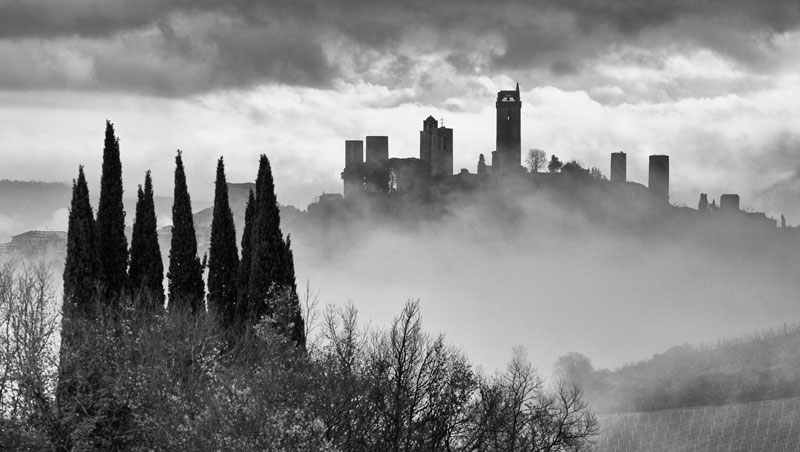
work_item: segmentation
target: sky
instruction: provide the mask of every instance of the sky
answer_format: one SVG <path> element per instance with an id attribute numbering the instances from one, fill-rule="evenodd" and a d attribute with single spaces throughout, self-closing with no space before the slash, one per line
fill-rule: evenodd
<path id="1" fill-rule="evenodd" d="M 454 129 L 454 167 L 475 170 L 480 152 L 488 155 L 494 149 L 495 92 L 520 85 L 522 101 L 522 148 L 535 148 L 608 172 L 610 152 L 628 152 L 628 179 L 647 184 L 647 157 L 652 154 L 670 154 L 672 203 L 696 206 L 701 192 L 716 200 L 723 193 L 740 193 L 742 207 L 800 224 L 800 4 L 795 0 L 569 0 L 553 1 L 283 0 L 177 1 L 155 0 L 0 0 L 0 178 L 67 182 L 76 176 L 79 163 L 84 165 L 94 194 L 98 191 L 105 120 L 113 121 L 120 141 L 126 193 L 132 195 L 151 168 L 157 195 L 171 196 L 174 153 L 181 148 L 193 200 L 211 200 L 216 158 L 225 156 L 229 182 L 254 181 L 258 154 L 266 153 L 272 163 L 279 202 L 304 208 L 323 192 L 340 192 L 345 140 L 387 134 L 390 157 L 416 157 L 422 121 L 430 114 Z"/>
<path id="2" fill-rule="evenodd" d="M 682 0 L 456 1 L 235 1 L 0 0 L 0 143 L 3 159 L 0 178 L 71 181 L 82 162 L 90 180 L 98 180 L 104 121 L 111 119 L 121 140 L 126 189 L 132 193 L 148 168 L 153 170 L 157 193 L 169 195 L 174 151 L 184 150 L 190 188 L 197 199 L 210 199 L 215 157 L 226 155 L 231 181 L 254 180 L 257 155 L 265 152 L 273 161 L 280 201 L 303 208 L 322 192 L 341 192 L 344 140 L 388 134 L 391 156 L 418 156 L 418 131 L 428 114 L 441 119 L 454 130 L 455 167 L 475 170 L 479 154 L 494 150 L 494 94 L 520 83 L 523 103 L 522 149 L 537 148 L 608 171 L 610 151 L 627 151 L 630 179 L 646 183 L 647 155 L 670 154 L 673 203 L 695 206 L 701 191 L 716 199 L 721 193 L 740 192 L 743 207 L 778 215 L 785 212 L 791 224 L 800 224 L 800 64 L 800 6 L 795 0 L 711 0 L 700 2 Z"/>

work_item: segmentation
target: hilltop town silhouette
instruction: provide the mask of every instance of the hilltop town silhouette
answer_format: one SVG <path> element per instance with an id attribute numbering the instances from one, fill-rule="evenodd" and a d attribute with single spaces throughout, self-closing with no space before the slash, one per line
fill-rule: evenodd
<path id="1" fill-rule="evenodd" d="M 723 218 L 730 221 L 743 221 L 761 227 L 775 229 L 778 221 L 761 212 L 749 212 L 741 209 L 739 195 L 734 193 L 726 193 L 709 202 L 707 193 L 700 193 L 697 208 L 672 205 L 669 200 L 670 182 L 670 160 L 668 155 L 649 155 L 648 186 L 627 180 L 627 153 L 615 152 L 610 155 L 610 178 L 606 178 L 598 168 L 584 168 L 575 160 L 562 164 L 554 154 L 549 172 L 539 172 L 537 167 L 529 171 L 521 164 L 521 97 L 518 83 L 515 89 L 498 91 L 496 101 L 496 149 L 491 152 L 491 164 L 487 166 L 484 154 L 479 154 L 476 172 L 463 169 L 454 174 L 453 160 L 454 146 L 454 129 L 442 126 L 432 115 L 426 118 L 419 136 L 419 157 L 400 158 L 388 156 L 389 140 L 387 136 L 367 136 L 365 140 L 345 140 L 345 166 L 341 174 L 343 182 L 343 194 L 329 193 L 321 195 L 318 203 L 309 206 L 309 212 L 322 212 L 326 216 L 344 203 L 353 203 L 366 200 L 377 202 L 395 197 L 420 200 L 442 200 L 444 195 L 467 192 L 505 185 L 515 185 L 519 191 L 528 192 L 532 189 L 572 193 L 579 191 L 607 192 L 611 197 L 624 198 L 629 203 L 643 204 L 663 214 L 675 213 L 683 216 Z M 782 218 L 781 227 L 787 226 Z"/>

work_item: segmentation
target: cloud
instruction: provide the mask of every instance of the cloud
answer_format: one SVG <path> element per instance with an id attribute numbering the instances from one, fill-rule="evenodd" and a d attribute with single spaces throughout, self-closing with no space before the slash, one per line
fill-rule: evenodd
<path id="1" fill-rule="evenodd" d="M 264 83 L 331 88 L 337 81 L 379 83 L 392 88 L 415 85 L 415 80 L 441 69 L 463 75 L 494 77 L 505 72 L 529 83 L 554 80 L 566 83 L 586 66 L 625 45 L 644 50 L 670 47 L 706 48 L 741 63 L 759 68 L 781 58 L 781 48 L 774 43 L 775 37 L 798 29 L 800 6 L 792 0 L 772 0 L 755 3 L 743 0 L 696 2 L 681 0 L 634 1 L 626 0 L 519 1 L 515 0 L 440 2 L 374 0 L 370 2 L 305 0 L 258 2 L 253 0 L 173 2 L 168 1 L 76 0 L 57 2 L 33 0 L 0 2 L 0 55 L 4 61 L 16 61 L 0 70 L 0 89 L 74 88 L 129 91 L 168 96 L 178 96 L 221 89 L 246 88 Z M 440 63 L 436 69 L 425 64 L 426 57 L 436 57 Z"/>

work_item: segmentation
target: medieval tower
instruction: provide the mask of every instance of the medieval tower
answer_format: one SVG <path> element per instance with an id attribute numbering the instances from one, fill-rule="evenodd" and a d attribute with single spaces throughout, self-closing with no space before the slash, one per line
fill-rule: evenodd
<path id="1" fill-rule="evenodd" d="M 420 133 L 420 151 L 419 158 L 424 164 L 428 175 L 433 176 L 449 176 L 453 174 L 453 129 L 443 127 L 438 127 L 438 121 L 430 115 L 423 123 L 423 129 Z"/>
<path id="2" fill-rule="evenodd" d="M 502 91 L 498 92 L 496 104 L 496 150 L 498 158 L 498 164 L 500 172 L 506 172 L 515 171 L 521 166 L 521 102 L 520 97 L 519 86 L 517 83 L 515 91 Z"/>
<path id="3" fill-rule="evenodd" d="M 651 155 L 649 158 L 649 176 L 648 187 L 651 193 L 657 198 L 665 201 L 669 201 L 669 156 L 665 155 Z"/>
<path id="4" fill-rule="evenodd" d="M 610 177 L 611 182 L 627 182 L 626 167 L 626 154 L 623 152 L 616 152 L 611 154 Z"/>
<path id="5" fill-rule="evenodd" d="M 364 142 L 360 140 L 345 140 L 345 171 L 343 172 L 344 186 L 344 196 L 349 197 L 363 193 L 364 187 L 364 179 L 352 170 L 364 163 Z"/>

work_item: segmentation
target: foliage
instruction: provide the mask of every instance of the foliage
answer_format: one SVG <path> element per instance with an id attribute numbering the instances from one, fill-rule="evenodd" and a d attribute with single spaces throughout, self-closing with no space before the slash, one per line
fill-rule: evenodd
<path id="1" fill-rule="evenodd" d="M 186 183 L 186 179 L 180 150 L 176 156 L 176 164 L 174 188 L 174 202 L 172 212 L 172 219 L 173 223 L 169 259 L 169 284 L 170 310 L 187 309 L 193 313 L 204 311 L 204 296 L 203 267 L 197 255 L 197 244 L 191 208 L 191 202 Z"/>
<path id="2" fill-rule="evenodd" d="M 219 158 L 215 186 L 215 196 L 211 229 L 208 269 L 208 300 L 209 310 L 213 310 L 223 326 L 228 327 L 233 326 L 236 309 L 237 285 L 237 277 L 239 261 L 238 251 L 236 243 L 236 233 L 233 217 L 228 198 L 228 189 L 225 176 L 223 159 Z"/>
<path id="3" fill-rule="evenodd" d="M 585 451 L 593 434 L 593 418 L 580 400 L 580 391 L 562 388 L 554 392 L 544 391 L 530 363 L 516 356 L 508 370 L 490 378 L 479 376 L 462 353 L 446 343 L 444 336 L 424 333 L 418 303 L 410 301 L 386 330 L 376 331 L 360 326 L 353 305 L 340 309 L 329 308 L 324 318 L 322 342 L 309 353 L 297 346 L 285 331 L 292 316 L 278 310 L 241 334 L 232 346 L 213 312 L 198 315 L 186 310 L 149 312 L 136 308 L 136 300 L 125 296 L 115 308 L 96 298 L 93 317 L 78 316 L 64 320 L 70 346 L 62 350 L 60 363 L 56 369 L 54 328 L 57 319 L 47 273 L 24 272 L 15 278 L 4 268 L 0 273 L 0 326 L 13 333 L 0 338 L 0 438 L 5 450 L 256 451 L 485 451 L 516 450 Z M 273 299 L 274 306 L 291 306 Z"/>
<path id="4" fill-rule="evenodd" d="M 297 313 L 289 323 L 294 326 L 286 330 L 291 340 L 302 346 L 305 344 L 303 321 L 300 316 L 299 301 L 297 295 L 292 251 L 290 237 L 284 239 L 280 226 L 280 214 L 274 190 L 274 184 L 270 164 L 266 156 L 262 154 L 256 183 L 255 208 L 251 234 L 250 269 L 247 300 L 249 322 L 255 323 L 279 309 L 284 312 Z M 289 306 L 276 306 L 270 302 L 277 300 Z M 284 294 L 275 298 L 274 294 Z"/>
<path id="5" fill-rule="evenodd" d="M 100 273 L 100 264 L 98 254 L 97 232 L 90 202 L 88 188 L 82 166 L 80 166 L 77 180 L 73 181 L 72 198 L 69 216 L 67 239 L 67 254 L 63 276 L 64 314 L 69 315 L 74 313 L 86 314 L 98 288 L 97 277 Z"/>
<path id="6" fill-rule="evenodd" d="M 320 415 L 329 429 L 329 438 L 342 450 L 365 451 L 394 451 L 439 450 L 486 451 L 531 450 L 535 451 L 588 450 L 591 438 L 596 432 L 596 421 L 581 400 L 579 389 L 560 387 L 553 394 L 544 390 L 531 365 L 518 352 L 507 371 L 489 379 L 474 372 L 463 354 L 445 344 L 443 335 L 431 336 L 422 331 L 418 302 L 409 302 L 387 331 L 371 333 L 358 327 L 356 310 L 351 304 L 340 310 L 328 309 L 324 325 L 326 344 L 318 357 L 324 376 Z"/>
<path id="7" fill-rule="evenodd" d="M 589 168 L 589 175 L 597 179 L 602 180 L 608 180 L 606 176 L 605 176 L 600 168 L 596 167 L 593 167 Z"/>
<path id="8" fill-rule="evenodd" d="M 163 275 L 163 263 L 157 235 L 157 221 L 154 204 L 152 183 L 150 171 L 146 171 L 144 189 L 139 185 L 135 219 L 133 226 L 130 255 L 129 280 L 131 291 L 141 300 L 150 303 L 142 307 L 149 309 L 164 307 Z"/>
<path id="9" fill-rule="evenodd" d="M 226 345 L 226 334 L 212 314 L 199 316 L 186 310 L 150 315 L 134 308 L 133 303 L 123 301 L 119 309 L 113 312 L 99 305 L 100 316 L 94 321 L 80 319 L 73 329 L 82 333 L 72 341 L 71 366 L 76 370 L 60 382 L 73 388 L 59 418 L 60 444 L 73 450 L 161 450 L 194 451 L 239 450 L 250 451 L 329 450 L 323 425 L 308 407 L 314 392 L 314 372 L 308 359 L 284 334 L 275 330 L 273 319 L 268 319 L 246 332 L 233 349 Z"/>
<path id="10" fill-rule="evenodd" d="M 800 396 L 800 375 L 796 371 L 800 366 L 800 328 L 787 326 L 784 330 L 772 330 L 747 337 L 721 342 L 713 347 L 695 347 L 687 345 L 674 347 L 645 361 L 628 365 L 614 371 L 602 370 L 593 372 L 585 383 L 586 398 L 597 410 L 605 412 L 650 411 L 674 408 L 747 402 Z"/>
<path id="11" fill-rule="evenodd" d="M 248 299 L 248 295 L 252 249 L 252 230 L 255 217 L 255 206 L 256 208 L 255 195 L 250 189 L 245 211 L 245 222 L 241 242 L 241 258 L 238 269 L 237 282 L 237 297 L 236 312 L 235 316 L 237 324 L 244 325 L 248 323 L 249 310 Z"/>
<path id="12" fill-rule="evenodd" d="M 549 172 L 557 172 L 562 168 L 563 164 L 559 158 L 554 154 L 551 157 L 550 162 L 549 162 L 547 167 Z"/>
<path id="13" fill-rule="evenodd" d="M 114 299 L 126 287 L 128 259 L 128 247 L 125 232 L 125 214 L 122 200 L 123 196 L 122 171 L 120 159 L 119 140 L 115 137 L 113 124 L 106 120 L 106 125 L 104 145 L 100 197 L 97 215 L 98 250 L 106 297 L 108 302 L 114 304 Z"/>
<path id="14" fill-rule="evenodd" d="M 589 358 L 579 353 L 571 352 L 558 358 L 554 366 L 553 375 L 555 380 L 569 386 L 577 385 L 582 387 L 586 385 L 594 371 L 593 366 Z"/>
<path id="15" fill-rule="evenodd" d="M 580 163 L 575 160 L 571 160 L 561 166 L 561 172 L 575 175 L 580 174 L 589 174 L 589 171 L 582 167 Z"/>
<path id="16" fill-rule="evenodd" d="M 482 383 L 476 411 L 476 434 L 473 441 L 477 449 L 483 451 L 572 451 L 587 450 L 591 445 L 591 438 L 598 433 L 597 421 L 582 400 L 582 392 L 579 386 L 560 385 L 552 392 L 543 391 L 543 385 L 522 349 L 517 348 L 505 371 Z"/>

